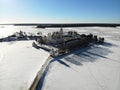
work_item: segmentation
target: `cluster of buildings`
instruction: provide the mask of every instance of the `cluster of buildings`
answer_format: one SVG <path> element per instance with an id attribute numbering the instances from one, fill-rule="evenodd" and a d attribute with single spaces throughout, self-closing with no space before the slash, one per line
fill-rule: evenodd
<path id="1" fill-rule="evenodd" d="M 30 34 L 29 36 L 27 33 L 20 30 L 19 32 L 16 32 L 12 35 L 2 38 L 0 38 L 0 42 L 5 42 L 14 41 L 27 40 L 36 40 L 34 39 L 40 36 Z"/>
<path id="2" fill-rule="evenodd" d="M 61 27 L 60 31 L 57 31 L 52 33 L 48 33 L 48 35 L 46 36 L 41 36 L 35 39 L 35 43 L 34 41 L 32 45 L 35 47 L 39 47 L 48 51 L 50 51 L 51 56 L 55 56 L 62 55 L 62 54 L 70 52 L 72 50 L 79 48 L 84 47 L 90 44 L 91 43 L 102 43 L 104 42 L 104 38 L 103 37 L 99 37 L 99 38 L 96 36 L 95 36 L 92 34 L 87 35 L 83 34 L 79 34 L 78 32 L 74 31 L 63 32 L 63 30 Z"/>

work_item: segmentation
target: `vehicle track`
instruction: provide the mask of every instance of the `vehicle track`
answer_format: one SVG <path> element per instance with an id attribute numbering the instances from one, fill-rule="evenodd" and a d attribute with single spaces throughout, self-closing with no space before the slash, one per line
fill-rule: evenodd
<path id="1" fill-rule="evenodd" d="M 43 77 L 41 76 L 45 73 L 44 72 L 46 69 L 51 60 L 52 57 L 50 55 L 46 60 L 44 64 L 43 63 L 42 67 L 38 72 L 32 84 L 29 89 L 30 90 L 36 90 L 37 84 L 38 86 L 39 80 Z"/>

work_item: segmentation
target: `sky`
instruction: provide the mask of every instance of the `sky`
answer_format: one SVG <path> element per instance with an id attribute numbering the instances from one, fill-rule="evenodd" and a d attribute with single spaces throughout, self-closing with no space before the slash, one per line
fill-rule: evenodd
<path id="1" fill-rule="evenodd" d="M 120 23 L 120 0 L 0 0 L 0 23 Z"/>

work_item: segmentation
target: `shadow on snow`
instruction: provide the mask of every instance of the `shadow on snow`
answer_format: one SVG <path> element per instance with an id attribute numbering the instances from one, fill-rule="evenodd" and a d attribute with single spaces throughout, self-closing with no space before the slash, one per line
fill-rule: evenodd
<path id="1" fill-rule="evenodd" d="M 69 65 L 73 64 L 78 66 L 82 66 L 84 62 L 90 62 L 92 63 L 96 61 L 97 60 L 99 59 L 97 58 L 104 58 L 105 60 L 107 59 L 112 60 L 109 58 L 105 56 L 108 54 L 113 52 L 108 49 L 111 47 L 117 46 L 111 43 L 106 42 L 104 43 L 102 45 L 98 45 L 94 44 L 96 45 L 91 45 L 87 47 L 78 49 L 70 52 L 70 53 L 65 54 L 52 59 L 48 66 L 47 67 L 47 68 L 43 74 L 43 75 L 39 82 L 37 86 L 37 89 L 35 90 L 41 90 L 44 82 L 45 76 L 46 76 L 49 69 L 50 64 L 56 62 L 56 61 L 62 65 L 64 65 L 66 67 L 71 68 L 71 66 Z"/>

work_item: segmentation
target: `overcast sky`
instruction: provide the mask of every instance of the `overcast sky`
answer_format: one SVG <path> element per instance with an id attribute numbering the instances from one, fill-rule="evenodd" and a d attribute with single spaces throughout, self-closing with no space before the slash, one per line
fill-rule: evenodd
<path id="1" fill-rule="evenodd" d="M 0 0 L 0 23 L 97 23 L 120 23 L 120 0 Z"/>

